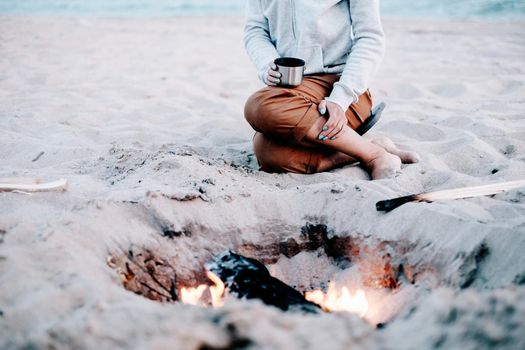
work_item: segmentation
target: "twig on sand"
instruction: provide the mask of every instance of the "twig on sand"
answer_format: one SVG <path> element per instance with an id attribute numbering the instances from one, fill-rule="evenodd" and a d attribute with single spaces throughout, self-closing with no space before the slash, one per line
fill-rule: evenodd
<path id="1" fill-rule="evenodd" d="M 376 209 L 379 211 L 390 211 L 406 203 L 413 202 L 431 202 L 439 200 L 447 200 L 467 198 L 492 195 L 507 191 L 521 187 L 525 187 L 525 179 L 516 181 L 479 186 L 462 188 L 417 194 L 376 202 Z"/>
<path id="2" fill-rule="evenodd" d="M 35 162 L 39 160 L 42 155 L 44 155 L 44 153 L 46 152 L 42 151 L 31 161 L 34 162 Z"/>
<path id="3" fill-rule="evenodd" d="M 58 191 L 63 191 L 67 190 L 68 184 L 67 179 L 61 179 L 56 181 L 44 183 L 37 179 L 19 179 L 19 182 L 15 179 L 0 179 L 0 192 L 35 192 Z"/>

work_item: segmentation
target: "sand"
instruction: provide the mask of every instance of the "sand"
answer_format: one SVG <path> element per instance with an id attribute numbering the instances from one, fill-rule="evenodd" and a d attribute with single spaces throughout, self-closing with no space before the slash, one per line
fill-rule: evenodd
<path id="1" fill-rule="evenodd" d="M 384 63 L 371 88 L 376 101 L 385 101 L 389 106 L 370 136 L 387 135 L 402 147 L 420 152 L 421 163 L 407 166 L 397 178 L 371 182 L 359 166 L 316 175 L 269 174 L 258 172 L 251 148 L 252 131 L 243 118 L 244 100 L 261 86 L 242 46 L 242 18 L 94 18 L 1 16 L 0 25 L 0 178 L 69 179 L 69 191 L 61 193 L 0 193 L 0 349 L 37 348 L 222 349 L 231 348 L 296 349 L 414 349 L 437 348 L 450 349 L 525 349 L 525 188 L 490 197 L 435 203 L 407 204 L 386 215 L 375 210 L 376 201 L 407 194 L 525 178 L 525 23 L 384 21 L 389 43 Z M 123 288 L 122 264 L 146 250 L 176 271 L 178 285 L 202 283 L 202 264 L 228 248 L 265 261 L 274 275 L 303 291 L 324 286 L 330 280 L 365 291 L 371 305 L 365 320 L 348 313 L 313 315 L 285 313 L 257 302 L 228 298 L 224 307 L 216 309 L 152 301 Z M 308 233 L 342 241 L 347 259 L 331 258 L 323 248 L 305 249 Z"/>

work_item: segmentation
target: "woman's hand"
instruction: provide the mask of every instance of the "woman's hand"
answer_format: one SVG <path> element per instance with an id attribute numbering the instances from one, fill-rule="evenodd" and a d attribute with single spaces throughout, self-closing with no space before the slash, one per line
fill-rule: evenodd
<path id="1" fill-rule="evenodd" d="M 325 115 L 328 111 L 328 119 L 326 123 L 325 123 L 319 136 L 319 140 L 325 141 L 330 139 L 331 140 L 335 140 L 339 137 L 346 131 L 344 127 L 348 122 L 345 113 L 341 107 L 337 104 L 329 101 L 324 100 L 319 103 L 318 108 L 321 115 Z"/>
<path id="2" fill-rule="evenodd" d="M 266 72 L 264 72 L 263 77 L 263 81 L 266 85 L 271 86 L 276 86 L 280 84 L 282 75 L 281 73 L 277 71 L 277 66 L 272 61 L 268 66 L 268 68 Z"/>

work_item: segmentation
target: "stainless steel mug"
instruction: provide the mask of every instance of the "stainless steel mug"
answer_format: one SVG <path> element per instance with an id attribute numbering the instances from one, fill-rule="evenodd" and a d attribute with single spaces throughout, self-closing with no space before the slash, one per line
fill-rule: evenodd
<path id="1" fill-rule="evenodd" d="M 304 72 L 306 68 L 304 60 L 296 58 L 288 57 L 283 57 L 281 58 L 275 59 L 274 63 L 277 67 L 277 71 L 278 71 L 282 74 L 281 81 L 281 86 L 295 87 L 300 85 L 303 82 Z"/>

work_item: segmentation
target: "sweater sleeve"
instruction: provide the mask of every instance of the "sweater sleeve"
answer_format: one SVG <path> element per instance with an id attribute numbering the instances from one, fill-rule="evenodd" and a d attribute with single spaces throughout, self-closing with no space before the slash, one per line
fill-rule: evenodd
<path id="1" fill-rule="evenodd" d="M 265 0 L 247 0 L 246 9 L 246 18 L 244 32 L 244 44 L 249 57 L 255 65 L 259 75 L 259 78 L 262 79 L 262 75 L 267 69 L 268 64 L 280 56 L 271 40 L 269 27 L 267 18 L 264 15 L 261 3 Z"/>
<path id="2" fill-rule="evenodd" d="M 377 71 L 384 55 L 385 47 L 385 39 L 380 17 L 379 0 L 350 0 L 350 8 L 352 27 L 354 38 L 353 44 L 340 79 L 334 86 L 333 90 L 327 100 L 334 102 L 341 106 L 346 111 L 350 105 L 358 101 L 358 97 L 368 89 L 370 80 Z"/>

